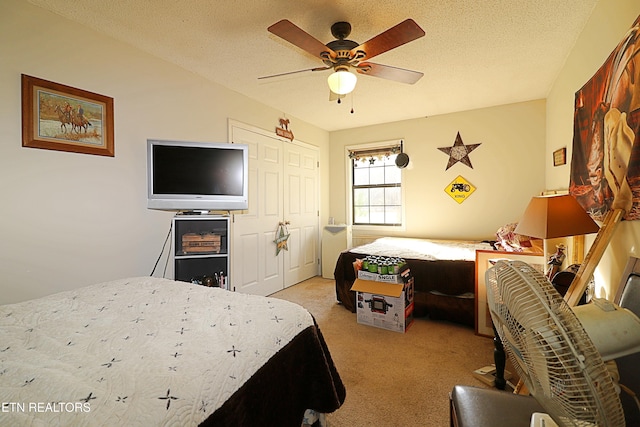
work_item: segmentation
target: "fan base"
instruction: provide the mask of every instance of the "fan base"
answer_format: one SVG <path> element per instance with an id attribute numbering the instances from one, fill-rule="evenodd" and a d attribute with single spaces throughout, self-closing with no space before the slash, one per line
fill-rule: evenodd
<path id="1" fill-rule="evenodd" d="M 530 427 L 559 427 L 548 414 L 536 412 L 532 414 Z"/>

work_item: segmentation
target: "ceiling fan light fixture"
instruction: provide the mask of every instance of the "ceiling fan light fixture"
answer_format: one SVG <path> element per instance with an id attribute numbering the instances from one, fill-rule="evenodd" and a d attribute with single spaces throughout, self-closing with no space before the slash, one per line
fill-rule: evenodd
<path id="1" fill-rule="evenodd" d="M 353 91 L 356 85 L 357 81 L 356 75 L 350 72 L 346 69 L 338 69 L 330 75 L 327 80 L 330 90 L 334 93 L 340 95 L 345 95 Z"/>

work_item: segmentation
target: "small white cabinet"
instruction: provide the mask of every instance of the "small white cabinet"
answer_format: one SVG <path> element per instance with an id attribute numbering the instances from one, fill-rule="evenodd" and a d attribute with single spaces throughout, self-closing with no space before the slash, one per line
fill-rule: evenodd
<path id="1" fill-rule="evenodd" d="M 334 279 L 334 271 L 337 260 L 341 252 L 351 247 L 351 243 L 352 239 L 351 234 L 351 227 L 346 225 L 328 225 L 324 227 L 322 238 L 322 278 Z"/>
<path id="2" fill-rule="evenodd" d="M 205 215 L 195 215 L 179 214 L 173 217 L 174 280 L 196 283 L 201 285 L 231 289 L 229 274 L 230 270 L 229 255 L 229 217 L 225 216 Z"/>

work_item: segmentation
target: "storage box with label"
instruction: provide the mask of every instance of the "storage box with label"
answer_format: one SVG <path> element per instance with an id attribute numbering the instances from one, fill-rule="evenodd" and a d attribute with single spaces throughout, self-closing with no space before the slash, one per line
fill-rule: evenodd
<path id="1" fill-rule="evenodd" d="M 182 235 L 182 250 L 185 254 L 196 253 L 219 253 L 221 246 L 221 235 L 212 233 L 186 233 Z"/>
<path id="2" fill-rule="evenodd" d="M 356 311 L 358 323 L 402 333 L 406 332 L 413 321 L 414 299 L 414 280 L 408 269 L 399 275 L 402 279 L 402 283 L 391 283 L 357 278 L 350 290 L 356 291 Z"/>

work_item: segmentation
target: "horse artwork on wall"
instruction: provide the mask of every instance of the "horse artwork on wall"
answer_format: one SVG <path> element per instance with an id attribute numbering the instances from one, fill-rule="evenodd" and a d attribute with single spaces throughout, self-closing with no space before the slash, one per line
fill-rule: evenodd
<path id="1" fill-rule="evenodd" d="M 113 98 L 95 93 L 23 74 L 21 78 L 22 84 L 22 122 L 23 146 L 28 147 L 114 157 L 114 115 Z"/>
<path id="2" fill-rule="evenodd" d="M 602 220 L 610 210 L 623 209 L 625 221 L 640 219 L 640 16 L 633 25 L 597 72 L 575 95 L 573 147 L 569 191 L 595 220 Z"/>

